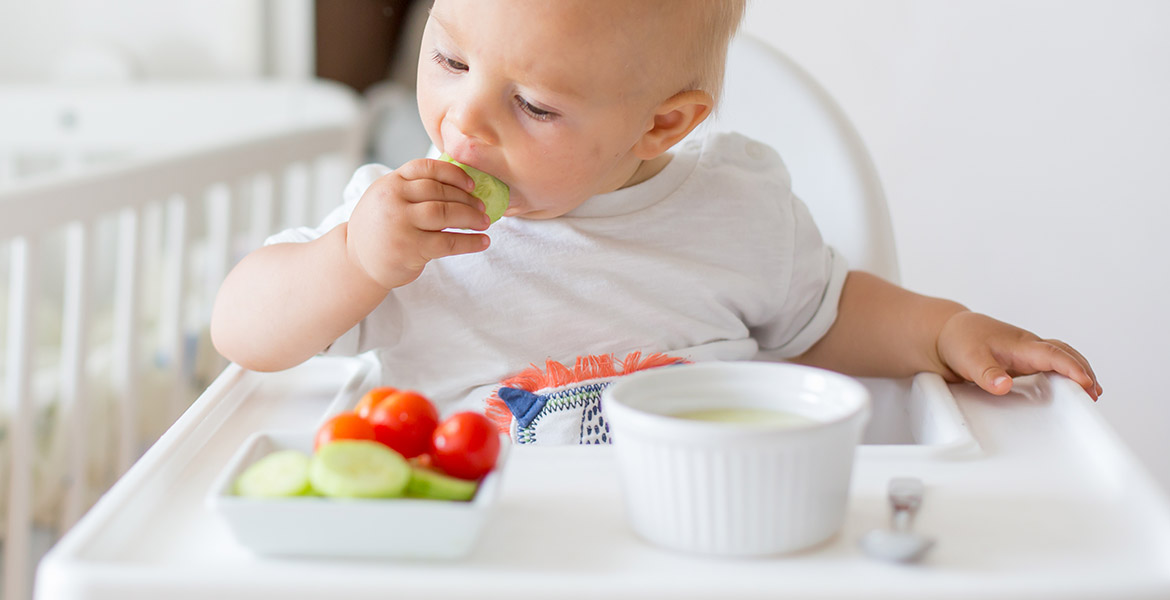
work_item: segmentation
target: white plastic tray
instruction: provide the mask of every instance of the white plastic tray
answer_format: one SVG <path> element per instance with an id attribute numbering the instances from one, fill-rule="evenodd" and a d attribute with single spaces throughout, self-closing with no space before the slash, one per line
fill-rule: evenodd
<path id="1" fill-rule="evenodd" d="M 935 397 L 935 407 L 874 433 L 885 436 L 916 429 L 938 433 L 965 429 L 972 439 L 863 446 L 859 451 L 846 524 L 828 543 L 798 554 L 751 560 L 710 559 L 662 551 L 636 538 L 626 524 L 613 459 L 607 447 L 513 448 L 495 512 L 470 555 L 458 561 L 263 558 L 237 543 L 224 523 L 203 505 L 203 498 L 227 461 L 249 435 L 263 429 L 312 429 L 362 367 L 353 361 L 317 359 L 280 374 L 257 374 L 230 368 L 45 558 L 38 571 L 37 599 L 175 599 L 456 597 L 493 598 L 535 597 L 762 598 L 1170 598 L 1170 506 L 1080 389 L 1061 377 L 1037 376 L 1018 380 L 1015 393 L 995 398 L 967 385 L 941 386 L 956 402 L 944 426 L 928 426 L 926 412 L 946 418 L 948 399 Z M 885 488 L 890 476 L 920 476 L 927 484 L 926 498 L 915 527 L 939 540 L 923 564 L 907 567 L 871 561 L 857 550 L 857 539 L 868 529 L 887 524 Z M 893 402 L 891 411 L 916 411 L 908 397 Z"/>

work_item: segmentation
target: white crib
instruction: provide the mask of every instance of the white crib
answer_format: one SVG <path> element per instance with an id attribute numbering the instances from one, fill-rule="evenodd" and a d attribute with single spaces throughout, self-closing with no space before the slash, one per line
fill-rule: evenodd
<path id="1" fill-rule="evenodd" d="M 152 84 L 103 88 L 0 86 L 0 303 L 0 324 L 8 343 L 0 348 L 0 551 L 3 555 L 3 599 L 26 599 L 37 559 L 188 405 L 225 364 L 210 345 L 206 332 L 214 293 L 233 262 L 277 229 L 316 221 L 338 201 L 345 178 L 361 157 L 366 118 L 356 95 L 335 84 L 311 83 Z"/>

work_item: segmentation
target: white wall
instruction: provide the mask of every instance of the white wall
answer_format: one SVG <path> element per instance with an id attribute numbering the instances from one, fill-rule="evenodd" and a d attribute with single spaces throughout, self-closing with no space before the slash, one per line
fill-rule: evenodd
<path id="1" fill-rule="evenodd" d="M 948 297 L 1046 336 L 1071 342 L 1090 359 L 1106 391 L 1098 408 L 1166 489 L 1170 489 L 1170 396 L 1163 378 L 1170 355 L 1170 63 L 1170 3 L 1158 0 L 951 0 L 753 0 L 744 27 L 799 61 L 833 93 L 866 140 L 884 182 L 892 213 L 904 284 L 915 291 Z"/>

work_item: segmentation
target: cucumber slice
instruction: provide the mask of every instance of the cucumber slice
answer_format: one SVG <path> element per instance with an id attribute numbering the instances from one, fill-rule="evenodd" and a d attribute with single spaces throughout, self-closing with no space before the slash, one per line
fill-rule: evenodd
<path id="1" fill-rule="evenodd" d="M 442 500 L 465 501 L 471 500 L 474 496 L 479 484 L 475 481 L 457 478 L 423 467 L 416 466 L 412 468 L 411 477 L 406 490 L 406 495 L 412 497 Z"/>
<path id="2" fill-rule="evenodd" d="M 240 496 L 256 498 L 274 498 L 306 495 L 312 492 L 309 477 L 309 468 L 310 460 L 308 456 L 296 450 L 282 450 L 268 454 L 245 469 L 235 482 L 235 491 Z"/>
<path id="3" fill-rule="evenodd" d="M 510 191 L 509 186 L 493 176 L 470 166 L 460 163 L 444 153 L 439 159 L 456 165 L 466 172 L 476 182 L 472 195 L 484 202 L 486 212 L 493 223 L 502 217 L 509 205 Z"/>
<path id="4" fill-rule="evenodd" d="M 325 496 L 339 498 L 385 498 L 402 496 L 410 479 L 411 469 L 405 458 L 385 445 L 371 440 L 339 440 L 326 444 L 318 449 L 311 460 L 309 470 L 309 478 L 313 488 Z"/>

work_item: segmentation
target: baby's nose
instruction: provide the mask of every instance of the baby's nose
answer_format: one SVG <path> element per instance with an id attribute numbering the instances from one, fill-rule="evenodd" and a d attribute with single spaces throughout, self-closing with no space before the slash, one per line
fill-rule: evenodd
<path id="1" fill-rule="evenodd" d="M 473 97 L 461 102 L 454 104 L 446 117 L 461 135 L 478 144 L 495 145 L 499 143 L 498 135 L 493 124 L 492 112 L 485 103 Z"/>

